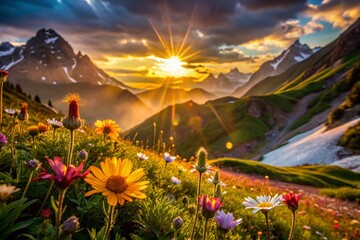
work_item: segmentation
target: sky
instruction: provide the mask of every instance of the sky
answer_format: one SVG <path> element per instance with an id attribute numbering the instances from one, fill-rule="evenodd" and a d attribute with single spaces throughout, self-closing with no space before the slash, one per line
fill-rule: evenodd
<path id="1" fill-rule="evenodd" d="M 205 78 L 210 72 L 217 75 L 221 72 L 225 73 L 235 68 L 244 73 L 250 73 L 256 71 L 262 63 L 272 59 L 286 49 L 297 39 L 311 47 L 324 46 L 333 40 L 360 16 L 360 0 L 206 0 L 2 0 L 0 11 L 0 42 L 9 41 L 15 45 L 23 44 L 41 28 L 52 28 L 71 44 L 75 51 L 80 51 L 90 56 L 94 63 L 115 78 L 133 87 L 146 88 L 154 88 L 171 79 L 174 84 L 198 81 Z"/>

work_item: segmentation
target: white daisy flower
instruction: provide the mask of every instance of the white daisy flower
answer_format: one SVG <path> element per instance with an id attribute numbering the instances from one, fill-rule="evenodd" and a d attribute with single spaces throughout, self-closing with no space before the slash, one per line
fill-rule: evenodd
<path id="1" fill-rule="evenodd" d="M 149 157 L 144 154 L 145 153 L 138 152 L 137 155 L 140 159 L 141 160 L 147 160 Z"/>
<path id="2" fill-rule="evenodd" d="M 242 204 L 247 208 L 245 209 L 253 209 L 253 214 L 255 214 L 259 211 L 266 213 L 278 206 L 281 206 L 283 200 L 282 195 L 277 194 L 273 197 L 269 196 L 257 196 L 255 201 L 253 198 L 249 197 L 245 198 L 245 200 Z"/>
<path id="3" fill-rule="evenodd" d="M 177 185 L 181 183 L 181 180 L 173 176 L 172 178 L 171 176 L 171 180 L 173 184 Z"/>

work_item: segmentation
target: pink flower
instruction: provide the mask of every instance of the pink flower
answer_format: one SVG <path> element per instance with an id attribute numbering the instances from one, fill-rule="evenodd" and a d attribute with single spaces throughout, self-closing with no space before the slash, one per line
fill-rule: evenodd
<path id="1" fill-rule="evenodd" d="M 238 219 L 234 221 L 234 217 L 232 213 L 226 213 L 226 214 L 222 211 L 218 211 L 215 216 L 216 224 L 217 224 L 217 228 L 223 231 L 227 232 L 231 230 L 242 222 L 242 219 Z"/>
<path id="2" fill-rule="evenodd" d="M 225 203 L 221 202 L 220 203 L 220 198 L 216 198 L 212 197 L 208 198 L 207 195 L 203 195 L 202 197 L 199 196 L 198 200 L 202 209 L 202 215 L 206 218 L 208 219 L 214 217 L 216 211 L 218 211 L 220 207 Z"/>
<path id="3" fill-rule="evenodd" d="M 60 189 L 65 189 L 67 188 L 77 180 L 77 179 L 82 178 L 87 175 L 90 171 L 90 169 L 87 170 L 82 173 L 81 172 L 83 168 L 84 164 L 84 162 L 82 162 L 77 168 L 73 165 L 66 166 L 63 162 L 61 158 L 55 156 L 53 160 L 47 157 L 50 166 L 53 170 L 54 171 L 54 175 L 50 174 L 46 169 L 42 168 L 43 172 L 39 173 L 39 177 L 35 180 L 41 179 L 45 180 L 48 179 L 55 182 L 56 186 Z"/>
<path id="4" fill-rule="evenodd" d="M 284 202 L 291 211 L 296 211 L 298 208 L 298 203 L 301 196 L 301 194 L 293 194 L 292 192 L 286 193 L 288 194 L 283 195 L 283 200 Z"/>

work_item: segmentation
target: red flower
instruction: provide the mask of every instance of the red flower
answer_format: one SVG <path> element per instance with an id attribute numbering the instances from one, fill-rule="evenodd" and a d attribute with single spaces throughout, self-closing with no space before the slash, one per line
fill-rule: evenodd
<path id="1" fill-rule="evenodd" d="M 79 173 L 83 170 L 84 162 L 82 162 L 77 168 L 73 165 L 66 166 L 63 162 L 61 158 L 57 157 L 54 157 L 54 160 L 50 159 L 47 157 L 49 164 L 53 170 L 54 171 L 54 175 L 53 175 L 49 173 L 43 167 L 43 172 L 39 173 L 39 177 L 35 180 L 41 179 L 45 180 L 48 179 L 55 182 L 56 186 L 61 189 L 65 189 L 67 188 L 77 180 L 77 179 L 82 178 L 87 175 L 90 171 L 90 169 L 87 170 L 82 173 Z"/>
<path id="2" fill-rule="evenodd" d="M 220 202 L 220 198 L 216 198 L 212 197 L 208 198 L 207 195 L 203 195 L 201 198 L 199 195 L 198 200 L 199 201 L 201 208 L 202 206 L 202 215 L 206 218 L 208 219 L 214 217 L 215 214 L 220 208 L 224 203 L 222 202 Z"/>
<path id="3" fill-rule="evenodd" d="M 284 202 L 291 211 L 296 211 L 298 208 L 298 203 L 301 196 L 301 194 L 295 194 L 291 192 L 287 193 L 288 194 L 283 195 L 283 200 Z"/>
<path id="4" fill-rule="evenodd" d="M 43 209 L 40 214 L 40 217 L 44 219 L 49 219 L 51 216 L 51 210 L 49 209 Z"/>

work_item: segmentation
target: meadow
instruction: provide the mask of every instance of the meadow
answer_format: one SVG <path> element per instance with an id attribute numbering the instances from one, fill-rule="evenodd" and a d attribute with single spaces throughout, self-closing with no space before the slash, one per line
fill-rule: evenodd
<path id="1" fill-rule="evenodd" d="M 134 139 L 122 139 L 119 133 L 121 124 L 111 120 L 99 120 L 92 124 L 87 124 L 80 117 L 81 107 L 77 93 L 66 96 L 64 104 L 69 104 L 69 114 L 63 119 L 48 119 L 47 114 L 31 112 L 24 101 L 20 110 L 6 108 L 2 123 L 0 162 L 0 239 L 360 239 L 360 213 L 357 195 L 346 201 L 321 195 L 318 187 L 327 188 L 323 193 L 333 197 L 340 197 L 330 191 L 342 186 L 347 187 L 344 191 L 359 191 L 360 175 L 340 168 L 321 166 L 306 166 L 298 168 L 277 168 L 251 161 L 235 159 L 208 159 L 206 149 L 202 148 L 190 159 L 183 159 L 171 140 L 162 139 L 162 146 L 149 146 Z M 41 123 L 31 119 L 35 114 Z M 155 139 L 161 135 L 155 134 Z"/>

